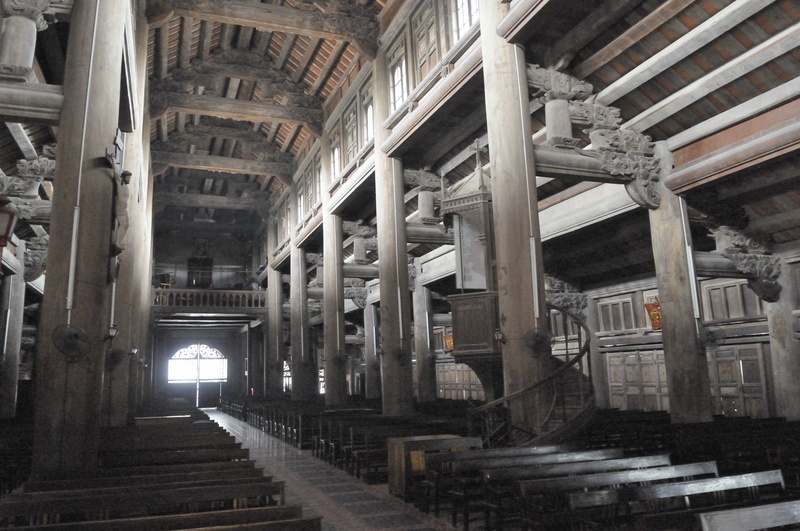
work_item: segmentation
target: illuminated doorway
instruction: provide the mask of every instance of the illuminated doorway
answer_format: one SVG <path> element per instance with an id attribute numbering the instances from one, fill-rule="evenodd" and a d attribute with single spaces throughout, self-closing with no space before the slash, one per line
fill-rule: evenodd
<path id="1" fill-rule="evenodd" d="M 200 383 L 218 382 L 221 384 L 227 381 L 227 359 L 220 351 L 204 344 L 195 344 L 180 350 L 171 357 L 168 363 L 168 384 L 195 383 L 195 389 L 196 407 L 199 407 L 200 399 Z"/>

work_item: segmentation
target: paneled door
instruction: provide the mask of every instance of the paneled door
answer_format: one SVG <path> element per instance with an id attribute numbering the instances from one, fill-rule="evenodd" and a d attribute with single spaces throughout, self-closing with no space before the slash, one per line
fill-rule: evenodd
<path id="1" fill-rule="evenodd" d="M 716 349 L 708 349 L 709 370 L 715 414 L 729 416 L 748 416 L 754 418 L 769 417 L 769 412 L 765 381 L 764 356 L 770 345 L 763 343 L 753 343 L 738 345 L 723 345 Z"/>
<path id="2" fill-rule="evenodd" d="M 610 353 L 606 356 L 609 379 L 609 386 L 611 407 L 623 410 L 641 410 L 646 411 L 669 410 L 669 403 L 663 350 Z"/>

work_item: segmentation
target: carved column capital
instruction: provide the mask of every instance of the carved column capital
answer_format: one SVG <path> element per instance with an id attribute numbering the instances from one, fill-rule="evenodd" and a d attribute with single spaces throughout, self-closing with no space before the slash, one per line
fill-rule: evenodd
<path id="1" fill-rule="evenodd" d="M 369 237 L 377 235 L 377 228 L 361 224 L 359 221 L 342 221 L 342 231 L 346 234 L 363 237 Z"/>
<path id="2" fill-rule="evenodd" d="M 563 309 L 583 318 L 585 318 L 585 311 L 588 305 L 588 297 L 573 286 L 566 282 L 549 275 L 545 275 L 546 287 L 546 298 L 548 303 Z"/>
<path id="3" fill-rule="evenodd" d="M 403 174 L 404 180 L 404 184 L 414 187 L 418 187 L 423 191 L 435 191 L 440 189 L 441 185 L 441 177 L 433 173 L 422 170 L 414 170 L 404 169 Z"/>
<path id="4" fill-rule="evenodd" d="M 618 108 L 596 103 L 591 101 L 571 101 L 569 105 L 571 118 L 575 123 L 592 125 L 595 128 L 603 127 L 618 128 L 621 124 L 621 112 Z M 588 133 L 592 129 L 584 131 Z"/>
<path id="5" fill-rule="evenodd" d="M 47 253 L 49 242 L 49 235 L 45 235 L 41 237 L 33 238 L 27 240 L 24 261 L 25 263 L 24 278 L 27 283 L 35 280 L 41 276 L 46 270 L 46 265 Z"/>
<path id="6" fill-rule="evenodd" d="M 660 180 L 659 169 L 659 159 L 636 152 L 619 152 L 608 150 L 585 150 L 580 153 L 596 158 L 601 161 L 602 169 L 613 175 L 625 177 L 630 179 L 625 185 L 627 191 L 631 198 L 639 205 L 649 209 L 656 209 L 660 204 L 660 197 L 656 188 L 656 184 Z"/>
<path id="7" fill-rule="evenodd" d="M 720 226 L 709 230 L 716 240 L 716 252 L 732 261 L 738 271 L 747 277 L 749 287 L 763 300 L 767 302 L 776 302 L 779 298 L 782 287 L 778 281 L 781 271 L 781 262 L 779 257 L 768 254 L 769 245 L 759 237 L 742 233 L 728 226 Z"/>
<path id="8" fill-rule="evenodd" d="M 4 17 L 8 17 L 17 16 L 29 18 L 35 23 L 38 31 L 42 31 L 48 27 L 43 15 L 44 11 L 48 9 L 50 4 L 50 0 L 2 0 L 2 13 Z"/>
<path id="9" fill-rule="evenodd" d="M 557 99 L 569 100 L 584 99 L 590 96 L 593 88 L 591 84 L 564 73 L 551 68 L 543 68 L 538 65 L 532 64 L 527 64 L 527 79 L 529 88 L 535 96 L 544 96 L 547 101 Z"/>

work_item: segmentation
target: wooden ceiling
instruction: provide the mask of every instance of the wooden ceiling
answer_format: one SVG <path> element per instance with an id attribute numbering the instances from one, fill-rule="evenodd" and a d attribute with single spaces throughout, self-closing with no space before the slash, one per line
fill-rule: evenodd
<path id="1" fill-rule="evenodd" d="M 240 235 L 252 234 L 263 221 L 265 199 L 285 189 L 290 165 L 298 163 L 316 137 L 321 123 L 368 60 L 377 27 L 403 4 L 402 0 L 336 0 L 330 3 L 307 0 L 151 0 L 146 4 L 150 21 L 147 64 L 150 81 L 151 133 L 156 181 L 156 227 L 160 230 L 208 230 L 211 226 Z M 800 4 L 795 0 L 545 0 L 534 22 L 505 35 L 525 47 L 527 63 L 556 64 L 564 71 L 592 83 L 597 101 L 619 107 L 625 126 L 666 141 L 675 152 L 706 136 L 719 135 L 738 121 L 728 116 L 750 107 L 757 115 L 793 102 L 800 94 Z M 791 148 L 772 158 L 744 165 L 708 183 L 682 192 L 693 206 L 723 220 L 740 219 L 779 245 L 800 239 L 800 163 Z M 601 235 L 609 248 L 630 249 L 631 257 L 620 277 L 640 275 L 653 270 L 646 237 L 622 242 L 628 235 L 612 238 L 607 226 L 597 223 L 563 241 L 548 244 L 552 265 L 572 258 L 585 266 L 572 270 L 570 281 L 582 286 L 595 285 L 603 276 L 591 245 Z M 453 137 L 453 145 L 436 145 L 436 161 L 430 150 L 408 145 L 407 167 L 445 169 L 451 182 L 469 174 L 475 166 L 474 144 L 485 132 L 476 100 L 484 81 L 475 79 L 450 107 L 452 115 L 469 121 L 471 134 Z M 28 125 L 0 131 L 0 169 L 13 175 L 17 159 L 28 157 L 56 138 L 51 128 Z M 41 81 L 61 83 L 68 24 L 62 22 L 41 33 L 37 61 Z M 540 199 L 557 198 L 571 186 L 556 179 L 539 188 Z M 346 12 L 373 22 L 355 30 L 336 16 Z M 459 122 L 441 121 L 419 136 L 427 145 L 437 134 L 436 125 L 455 128 Z M 277 25 L 287 13 L 298 14 L 307 24 L 296 23 L 293 30 Z M 580 246 L 588 241 L 581 257 L 559 256 L 560 248 Z M 534 131 L 545 123 L 541 108 L 532 114 Z M 512 11 L 532 2 L 513 0 Z M 750 119 L 745 111 L 738 122 Z"/>

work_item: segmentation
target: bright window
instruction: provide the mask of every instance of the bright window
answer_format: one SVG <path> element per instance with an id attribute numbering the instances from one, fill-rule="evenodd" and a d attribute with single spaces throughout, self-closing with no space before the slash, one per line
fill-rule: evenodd
<path id="1" fill-rule="evenodd" d="M 222 382 L 227 382 L 227 360 L 222 353 L 218 350 L 203 344 L 195 344 L 180 350 L 174 354 L 168 363 L 168 383 Z"/>
<path id="2" fill-rule="evenodd" d="M 453 32 L 456 40 L 464 36 L 469 28 L 478 21 L 478 0 L 454 0 Z"/>

